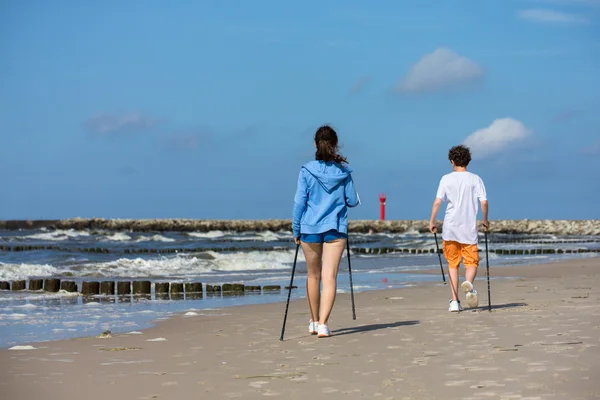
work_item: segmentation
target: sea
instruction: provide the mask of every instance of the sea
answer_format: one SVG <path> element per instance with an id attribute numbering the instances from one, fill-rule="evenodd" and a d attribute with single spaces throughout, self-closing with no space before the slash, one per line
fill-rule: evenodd
<path id="1" fill-rule="evenodd" d="M 192 317 L 205 314 L 223 315 L 231 306 L 272 302 L 286 302 L 296 247 L 289 232 L 284 231 L 242 232 L 213 231 L 205 232 L 149 232 L 82 230 L 54 230 L 43 229 L 0 231 L 0 282 L 52 277 L 78 282 L 149 280 L 153 282 L 199 282 L 210 285 L 237 283 L 248 285 L 281 285 L 281 290 L 256 292 L 237 295 L 204 292 L 202 297 L 159 298 L 152 292 L 150 296 L 82 296 L 78 293 L 30 291 L 0 291 L 0 348 L 45 341 L 98 335 L 108 330 L 114 333 L 135 333 L 177 313 Z M 382 233 L 350 234 L 350 258 L 346 252 L 341 261 L 337 290 L 343 294 L 350 291 L 349 261 L 351 266 L 354 292 L 409 287 L 421 282 L 442 282 L 442 275 L 422 274 L 424 269 L 440 268 L 434 235 L 410 231 L 402 234 Z M 510 265 L 526 265 L 600 255 L 600 237 L 509 234 L 489 234 L 488 240 L 490 275 L 494 281 L 494 269 Z M 301 250 L 298 255 L 293 284 L 292 300 L 305 297 L 306 264 Z M 485 266 L 485 239 L 481 235 L 479 246 L 481 250 L 481 266 Z"/>

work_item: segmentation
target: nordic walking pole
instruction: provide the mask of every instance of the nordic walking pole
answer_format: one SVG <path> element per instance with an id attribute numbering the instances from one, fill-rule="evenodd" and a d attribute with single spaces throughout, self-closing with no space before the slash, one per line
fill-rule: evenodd
<path id="1" fill-rule="evenodd" d="M 492 309 L 491 304 L 491 297 L 490 282 L 489 263 L 488 246 L 487 229 L 486 227 L 485 234 L 485 239 L 486 259 L 487 280 L 488 292 L 488 309 L 490 313 Z"/>
<path id="2" fill-rule="evenodd" d="M 282 329 L 280 339 L 280 341 L 283 341 L 285 328 L 287 317 L 289 305 L 291 294 L 293 284 L 294 276 L 300 244 L 297 244 L 293 265 L 293 267 L 291 277 L 288 294 L 285 311 Z"/>
<path id="3" fill-rule="evenodd" d="M 349 240 L 347 240 L 347 250 L 348 264 L 349 272 L 350 288 L 351 294 L 352 312 L 353 320 L 356 320 L 356 316 L 355 305 L 353 288 L 352 275 L 351 266 L 350 253 L 350 249 Z"/>
<path id="4" fill-rule="evenodd" d="M 437 233 L 435 231 L 434 233 L 435 242 L 436 244 L 436 248 L 439 260 L 442 276 L 444 284 L 446 284 L 446 281 L 444 271 L 442 264 L 441 256 L 438 243 L 437 237 Z"/>

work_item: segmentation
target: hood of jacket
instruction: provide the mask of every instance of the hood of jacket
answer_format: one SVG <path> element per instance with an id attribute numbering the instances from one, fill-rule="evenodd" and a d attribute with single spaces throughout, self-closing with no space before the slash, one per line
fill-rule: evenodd
<path id="1" fill-rule="evenodd" d="M 349 176 L 352 171 L 349 168 L 341 166 L 334 162 L 327 162 L 314 160 L 307 163 L 303 166 L 311 175 L 315 177 L 322 187 L 329 193 L 330 193 Z"/>

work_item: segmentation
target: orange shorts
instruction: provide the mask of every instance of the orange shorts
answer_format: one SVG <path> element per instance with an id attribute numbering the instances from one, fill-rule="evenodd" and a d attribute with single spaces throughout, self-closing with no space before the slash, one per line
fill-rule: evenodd
<path id="1" fill-rule="evenodd" d="M 450 268 L 458 268 L 462 259 L 464 259 L 464 265 L 466 268 L 473 267 L 478 267 L 479 261 L 478 247 L 477 244 L 464 244 L 454 241 L 443 241 L 443 252 Z"/>

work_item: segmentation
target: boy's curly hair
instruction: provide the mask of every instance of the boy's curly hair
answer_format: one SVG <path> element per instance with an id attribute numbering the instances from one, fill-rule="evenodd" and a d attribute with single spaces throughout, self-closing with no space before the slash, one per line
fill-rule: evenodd
<path id="1" fill-rule="evenodd" d="M 449 160 L 454 162 L 457 167 L 467 167 L 471 160 L 471 156 L 470 149 L 463 145 L 453 146 L 449 151 L 448 156 Z"/>

